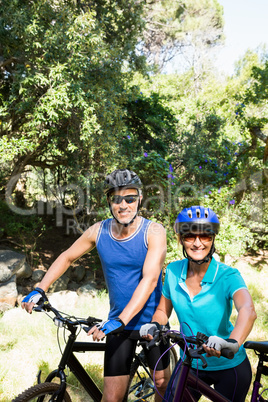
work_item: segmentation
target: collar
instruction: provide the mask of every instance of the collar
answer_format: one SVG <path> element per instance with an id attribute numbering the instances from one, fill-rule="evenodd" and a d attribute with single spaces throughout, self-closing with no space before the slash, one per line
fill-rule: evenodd
<path id="1" fill-rule="evenodd" d="M 216 260 L 215 260 L 213 256 L 209 265 L 206 273 L 203 279 L 202 284 L 205 283 L 213 283 L 216 277 L 218 269 L 218 265 L 219 266 Z M 185 259 L 181 262 L 183 262 L 183 265 L 180 278 L 179 277 L 179 282 L 185 282 L 187 278 L 187 272 L 189 260 Z"/>

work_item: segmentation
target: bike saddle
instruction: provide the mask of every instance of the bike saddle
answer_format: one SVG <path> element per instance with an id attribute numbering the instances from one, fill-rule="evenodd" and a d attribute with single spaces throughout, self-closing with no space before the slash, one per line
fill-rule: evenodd
<path id="1" fill-rule="evenodd" d="M 252 349 L 259 352 L 259 353 L 263 353 L 268 354 L 268 341 L 247 341 L 244 343 L 244 347 L 247 349 Z"/>

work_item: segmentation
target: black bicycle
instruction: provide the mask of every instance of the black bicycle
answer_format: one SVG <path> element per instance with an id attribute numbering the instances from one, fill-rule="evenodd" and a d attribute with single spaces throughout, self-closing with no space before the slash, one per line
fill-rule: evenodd
<path id="1" fill-rule="evenodd" d="M 144 350 L 140 347 L 141 350 L 137 349 L 131 366 L 129 384 L 128 391 L 127 400 L 136 402 L 141 401 L 154 401 L 155 388 L 154 381 L 151 375 L 148 367 Z M 170 354 L 170 367 L 171 373 L 175 367 L 177 363 L 178 359 L 177 353 L 173 345 L 169 348 Z"/>
<path id="2" fill-rule="evenodd" d="M 74 353 L 79 352 L 105 351 L 106 346 L 105 342 L 81 342 L 75 341 L 82 328 L 87 332 L 95 325 L 102 320 L 91 317 L 84 319 L 74 317 L 59 311 L 48 302 L 44 302 L 41 306 L 34 307 L 34 311 L 40 312 L 53 313 L 53 316 L 49 315 L 53 320 L 58 329 L 62 328 L 69 331 L 69 335 L 59 363 L 57 369 L 53 370 L 47 377 L 44 382 L 41 382 L 41 370 L 37 375 L 38 383 L 24 391 L 11 402 L 27 402 L 32 401 L 43 402 L 48 401 L 67 402 L 71 402 L 71 398 L 67 390 L 67 376 L 65 371 L 69 368 L 90 397 L 96 402 L 101 401 L 102 395 L 101 391 L 94 381 L 81 364 Z M 153 396 L 155 391 L 152 377 L 148 368 L 143 350 L 136 350 L 131 368 L 129 388 L 125 396 L 124 401 L 131 400 L 135 402 L 149 400 Z M 177 360 L 176 350 L 172 349 L 171 356 L 171 361 L 172 367 L 175 367 Z M 59 382 L 52 382 L 56 380 Z"/>

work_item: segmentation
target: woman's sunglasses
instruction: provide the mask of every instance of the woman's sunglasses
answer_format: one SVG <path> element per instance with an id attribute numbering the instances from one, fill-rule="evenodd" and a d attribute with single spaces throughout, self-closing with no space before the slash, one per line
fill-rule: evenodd
<path id="1" fill-rule="evenodd" d="M 110 201 L 115 204 L 121 204 L 124 199 L 126 203 L 129 204 L 136 202 L 139 197 L 138 195 L 128 195 L 124 196 L 118 195 L 113 195 L 109 197 Z"/>
<path id="2" fill-rule="evenodd" d="M 182 236 L 182 240 L 189 243 L 194 243 L 197 237 L 199 238 L 199 239 L 202 243 L 206 243 L 212 241 L 214 237 L 214 235 L 210 234 L 202 233 L 204 234 L 194 234 L 190 233 Z"/>

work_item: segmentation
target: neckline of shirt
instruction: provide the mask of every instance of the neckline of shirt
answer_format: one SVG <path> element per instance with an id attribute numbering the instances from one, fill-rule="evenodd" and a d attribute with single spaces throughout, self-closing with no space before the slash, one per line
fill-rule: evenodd
<path id="1" fill-rule="evenodd" d="M 139 217 L 141 218 L 140 223 L 136 230 L 129 236 L 125 238 L 121 239 L 116 238 L 112 233 L 112 224 L 113 218 L 109 223 L 109 234 L 112 240 L 119 242 L 125 242 L 130 240 L 136 236 L 139 232 L 141 229 L 144 219 L 143 217 Z"/>

